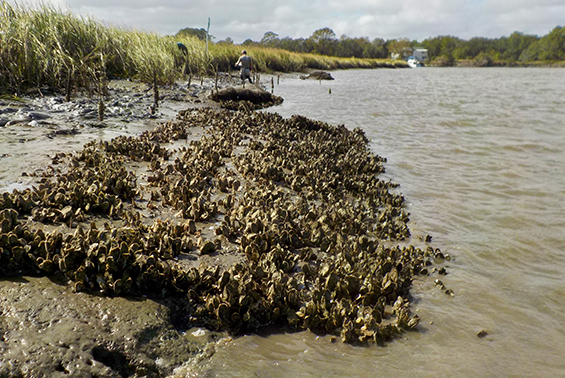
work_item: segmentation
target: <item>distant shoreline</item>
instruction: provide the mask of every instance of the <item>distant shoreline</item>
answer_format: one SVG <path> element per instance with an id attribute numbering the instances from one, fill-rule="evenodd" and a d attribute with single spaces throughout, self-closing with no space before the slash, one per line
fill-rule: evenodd
<path id="1" fill-rule="evenodd" d="M 427 67 L 474 67 L 478 68 L 489 67 L 513 67 L 546 68 L 565 68 L 565 61 L 541 62 L 527 62 L 505 61 L 496 61 L 489 63 L 478 62 L 473 60 L 457 60 L 450 66 L 440 64 L 436 64 L 430 63 L 426 64 Z"/>

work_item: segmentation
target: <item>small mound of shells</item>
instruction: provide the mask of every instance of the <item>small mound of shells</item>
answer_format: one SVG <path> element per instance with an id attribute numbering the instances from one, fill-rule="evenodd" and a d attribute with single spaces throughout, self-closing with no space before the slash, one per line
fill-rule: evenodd
<path id="1" fill-rule="evenodd" d="M 282 104 L 283 98 L 275 95 L 255 86 L 248 87 L 250 88 L 240 87 L 228 87 L 211 93 L 209 97 L 210 99 L 219 103 L 222 108 L 241 111 L 248 111 L 262 109 Z"/>
<path id="2" fill-rule="evenodd" d="M 191 311 L 185 318 L 188 326 L 201 326 L 239 334 L 274 325 L 289 330 L 309 329 L 316 333 L 340 336 L 343 342 L 361 344 L 386 342 L 404 330 L 416 329 L 420 318 L 410 313 L 409 292 L 414 274 L 426 274 L 438 251 L 394 244 L 411 236 L 403 196 L 395 192 L 396 184 L 378 179 L 386 160 L 369 152 L 367 139 L 362 130 L 336 127 L 299 116 L 284 120 L 279 114 L 205 109 L 180 111 L 176 119 L 138 137 L 119 137 L 109 142 L 89 142 L 80 153 L 56 155 L 57 168 L 46 171 L 32 188 L 0 194 L 0 276 L 53 275 L 66 278 L 75 290 L 113 295 L 178 296 Z M 231 263 L 215 264 L 205 258 L 211 255 Z M 197 127 L 204 130 L 200 138 L 190 138 Z"/>
<path id="3" fill-rule="evenodd" d="M 302 80 L 309 80 L 307 79 L 314 80 L 334 80 L 334 79 L 330 73 L 323 71 L 315 71 L 307 75 L 300 76 L 301 81 Z"/>

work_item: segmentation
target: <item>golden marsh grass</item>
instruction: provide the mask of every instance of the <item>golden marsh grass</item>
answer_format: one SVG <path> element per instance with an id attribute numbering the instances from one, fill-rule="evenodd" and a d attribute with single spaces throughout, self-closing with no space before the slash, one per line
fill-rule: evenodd
<path id="1" fill-rule="evenodd" d="M 166 84 L 182 78 L 187 74 L 197 76 L 211 75 L 219 71 L 229 71 L 239 56 L 242 46 L 222 43 L 211 43 L 207 54 L 204 42 L 195 38 L 180 38 L 108 26 L 87 17 L 80 17 L 45 4 L 37 9 L 30 9 L 20 6 L 13 6 L 2 0 L 0 4 L 0 93 L 20 94 L 31 88 L 47 86 L 70 92 L 74 89 L 84 89 L 97 92 L 108 77 L 127 78 L 153 84 Z M 400 67 L 406 64 L 402 61 L 344 58 L 295 53 L 283 50 L 251 46 L 246 48 L 254 60 L 257 72 L 298 72 L 310 69 L 332 69 Z M 177 42 L 183 43 L 189 52 L 185 55 L 177 47 Z"/>

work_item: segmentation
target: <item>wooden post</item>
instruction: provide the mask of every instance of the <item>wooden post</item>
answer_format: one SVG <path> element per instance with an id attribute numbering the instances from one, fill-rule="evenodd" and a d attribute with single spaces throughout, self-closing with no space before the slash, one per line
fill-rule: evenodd
<path id="1" fill-rule="evenodd" d="M 66 102 L 70 102 L 71 100 L 72 82 L 72 71 L 73 70 L 69 69 L 67 78 L 66 97 Z"/>
<path id="2" fill-rule="evenodd" d="M 158 107 L 159 101 L 159 97 L 160 97 L 157 83 L 156 74 L 154 74 L 153 88 L 154 90 L 154 102 L 156 107 Z"/>
<path id="3" fill-rule="evenodd" d="M 215 69 L 215 89 L 217 93 L 218 91 L 218 67 L 216 64 Z"/>
<path id="4" fill-rule="evenodd" d="M 208 60 L 208 47 L 209 35 L 210 21 L 210 17 L 208 17 L 208 24 L 206 32 L 206 36 L 205 49 L 206 57 Z"/>
<path id="5" fill-rule="evenodd" d="M 154 98 L 154 102 L 151 108 L 151 114 L 155 114 L 156 111 L 158 107 L 159 99 L 159 92 L 157 83 L 157 79 L 156 70 L 154 70 L 153 77 L 153 82 Z"/>
<path id="6" fill-rule="evenodd" d="M 104 119 L 104 117 L 105 105 L 102 96 L 101 96 L 99 100 L 98 107 L 98 119 L 101 123 Z"/>

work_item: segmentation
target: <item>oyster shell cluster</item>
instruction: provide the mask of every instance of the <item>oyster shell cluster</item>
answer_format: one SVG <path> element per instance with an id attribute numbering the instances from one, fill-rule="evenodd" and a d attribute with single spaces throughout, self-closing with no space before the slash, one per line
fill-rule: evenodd
<path id="1" fill-rule="evenodd" d="M 428 274 L 428 268 L 440 252 L 429 247 L 425 250 L 397 243 L 410 237 L 403 196 L 395 191 L 396 184 L 378 179 L 386 160 L 370 152 L 365 134 L 359 129 L 351 130 L 296 116 L 286 119 L 275 113 L 202 109 L 184 110 L 173 120 L 137 137 L 118 137 L 109 142 L 90 142 L 79 153 L 55 155 L 51 168 L 37 177 L 37 184 L 27 190 L 0 194 L 0 275 L 57 275 L 68 280 L 76 291 L 97 292 L 107 295 L 179 296 L 190 310 L 186 322 L 238 334 L 273 325 L 292 330 L 309 329 L 317 333 L 337 335 L 346 343 L 383 343 L 404 330 L 417 328 L 419 317 L 410 313 L 409 292 L 414 274 Z"/>
<path id="2" fill-rule="evenodd" d="M 235 87 L 227 87 L 217 91 L 213 91 L 209 96 L 210 99 L 219 103 L 222 108 L 233 110 L 246 111 L 262 109 L 282 104 L 283 98 L 275 95 L 257 86 L 252 86 L 248 88 L 242 87 Z"/>

